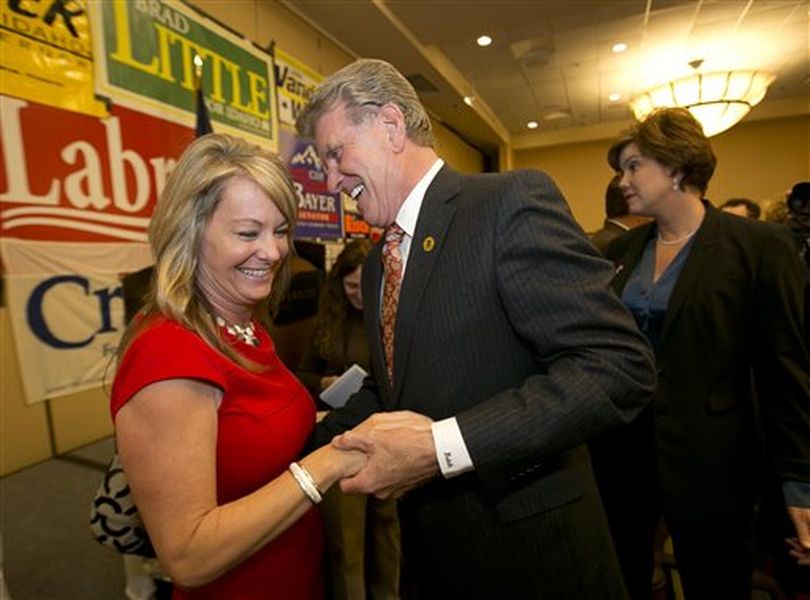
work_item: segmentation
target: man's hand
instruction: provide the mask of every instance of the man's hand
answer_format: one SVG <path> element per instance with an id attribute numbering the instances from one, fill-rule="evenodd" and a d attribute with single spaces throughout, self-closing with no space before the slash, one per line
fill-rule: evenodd
<path id="1" fill-rule="evenodd" d="M 797 535 L 795 538 L 789 538 L 787 541 L 790 547 L 790 554 L 795 557 L 800 565 L 810 566 L 810 508 L 789 506 L 788 505 L 787 509 L 795 528 Z"/>
<path id="2" fill-rule="evenodd" d="M 354 429 L 334 438 L 331 443 L 337 448 L 344 450 L 354 449 L 364 451 L 369 457 L 365 467 L 354 476 L 341 481 L 341 488 L 344 492 L 373 494 L 379 498 L 398 497 L 439 474 L 440 470 L 436 458 L 430 418 L 410 411 L 400 411 L 375 414 Z"/>

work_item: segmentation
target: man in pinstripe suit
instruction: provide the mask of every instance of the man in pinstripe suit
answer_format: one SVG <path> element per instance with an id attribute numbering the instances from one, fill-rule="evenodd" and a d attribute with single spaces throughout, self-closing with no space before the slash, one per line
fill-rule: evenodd
<path id="1" fill-rule="evenodd" d="M 381 244 L 371 252 L 363 272 L 366 329 L 372 356 L 372 373 L 344 408 L 330 413 L 316 430 L 316 443 L 331 443 L 365 450 L 370 458 L 364 471 L 342 483 L 343 490 L 400 497 L 403 555 L 402 593 L 405 598 L 622 598 L 626 595 L 583 442 L 596 432 L 631 420 L 645 406 L 655 387 L 651 353 L 628 313 L 609 289 L 614 270 L 588 242 L 552 181 L 541 172 L 523 171 L 497 175 L 460 175 L 442 163 L 434 151 L 430 122 L 411 85 L 390 64 L 375 60 L 359 60 L 334 74 L 319 87 L 298 122 L 299 132 L 314 139 L 327 171 L 329 188 L 352 194 L 368 223 L 387 228 L 395 223 L 406 233 L 399 249 L 404 264 L 393 341 L 393 381 L 389 378 L 380 330 L 382 279 Z"/>

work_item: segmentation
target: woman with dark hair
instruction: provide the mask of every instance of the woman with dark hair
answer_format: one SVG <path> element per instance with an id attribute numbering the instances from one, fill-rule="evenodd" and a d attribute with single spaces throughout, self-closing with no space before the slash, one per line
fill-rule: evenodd
<path id="1" fill-rule="evenodd" d="M 344 493 L 336 486 L 326 494 L 321 509 L 327 533 L 326 539 L 330 557 L 334 600 L 347 600 L 367 598 L 391 600 L 399 597 L 399 564 L 400 560 L 399 529 L 395 499 L 381 500 L 374 497 Z M 357 364 L 368 372 L 370 359 L 363 323 L 363 301 L 361 287 L 362 266 L 372 246 L 370 240 L 358 239 L 348 243 L 337 258 L 328 275 L 322 294 L 311 340 L 299 366 L 298 375 L 315 397 L 330 385 L 350 366 Z"/>
<path id="2" fill-rule="evenodd" d="M 363 263 L 371 248 L 371 241 L 364 239 L 350 241 L 341 252 L 329 272 L 321 296 L 310 344 L 299 366 L 298 375 L 315 397 L 330 385 L 352 364 L 357 363 L 367 370 L 369 362 L 369 354 L 363 327 L 363 308 L 360 281 Z"/>
<path id="3" fill-rule="evenodd" d="M 810 379 L 802 312 L 803 284 L 796 254 L 784 229 L 749 219 L 740 219 L 715 209 L 704 197 L 716 164 L 715 155 L 699 124 L 685 108 L 656 110 L 611 146 L 607 161 L 621 176 L 620 186 L 628 202 L 630 213 L 651 216 L 653 220 L 610 243 L 605 254 L 616 263 L 615 287 L 655 350 L 659 385 L 654 402 L 636 421 L 595 441 L 595 467 L 622 566 L 633 598 L 650 597 L 653 537 L 661 512 L 672 536 L 676 560 L 686 598 L 750 599 L 751 589 L 754 506 L 760 499 L 765 458 L 784 483 L 785 499 L 805 552 L 810 550 Z"/>

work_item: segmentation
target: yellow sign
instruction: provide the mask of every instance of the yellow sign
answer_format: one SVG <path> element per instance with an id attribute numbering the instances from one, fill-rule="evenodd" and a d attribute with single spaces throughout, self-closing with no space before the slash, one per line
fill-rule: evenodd
<path id="1" fill-rule="evenodd" d="M 12 96 L 63 109 L 75 111 L 95 116 L 107 116 L 106 106 L 94 98 L 92 46 L 84 1 L 47 0 L 43 1 L 20 0 L 0 3 L 0 94 Z"/>
<path id="2" fill-rule="evenodd" d="M 281 123 L 295 126 L 296 119 L 302 108 L 309 100 L 317 86 L 323 79 L 319 74 L 291 56 L 276 47 L 274 66 L 276 87 L 278 95 L 279 117 Z"/>
<path id="3" fill-rule="evenodd" d="M 241 136 L 275 150 L 277 146 L 277 120 L 271 55 L 250 42 L 203 15 L 191 6 L 177 0 L 121 1 L 96 1 L 88 3 L 95 55 L 96 91 L 122 106 L 183 125 L 193 124 L 196 117 L 195 72 L 194 55 L 203 61 L 201 77 L 205 104 L 215 131 Z"/>

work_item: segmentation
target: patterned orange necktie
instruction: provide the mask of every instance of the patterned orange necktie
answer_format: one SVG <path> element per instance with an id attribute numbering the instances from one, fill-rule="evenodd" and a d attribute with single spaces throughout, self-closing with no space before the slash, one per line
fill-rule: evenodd
<path id="1" fill-rule="evenodd" d="M 385 243 L 382 253 L 382 258 L 384 270 L 384 279 L 381 318 L 381 329 L 383 346 L 390 383 L 393 387 L 393 367 L 394 333 L 397 308 L 401 285 L 403 265 L 402 257 L 400 251 L 400 245 L 405 233 L 400 226 L 394 223 L 385 230 Z"/>

